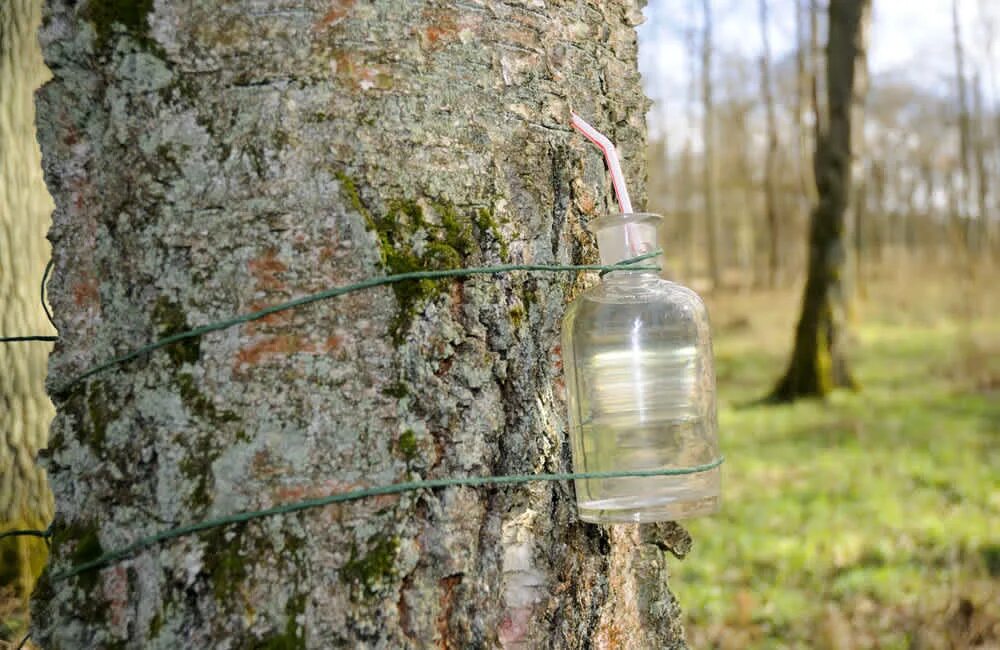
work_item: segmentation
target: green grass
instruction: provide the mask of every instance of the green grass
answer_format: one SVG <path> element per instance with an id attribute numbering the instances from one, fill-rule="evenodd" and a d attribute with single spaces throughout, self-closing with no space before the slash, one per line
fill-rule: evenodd
<path id="1" fill-rule="evenodd" d="M 728 301 L 724 295 L 712 301 L 720 407 L 720 438 L 727 461 L 724 472 L 724 508 L 720 515 L 687 523 L 696 543 L 690 557 L 674 566 L 673 587 L 686 610 L 691 647 L 752 648 L 811 647 L 849 648 L 974 647 L 976 635 L 1000 643 L 1000 318 L 981 317 L 963 323 L 943 314 L 907 320 L 874 312 L 856 331 L 854 370 L 863 387 L 861 393 L 838 393 L 825 403 L 813 400 L 782 406 L 743 406 L 764 395 L 785 366 L 794 318 L 794 297 L 766 295 Z"/>

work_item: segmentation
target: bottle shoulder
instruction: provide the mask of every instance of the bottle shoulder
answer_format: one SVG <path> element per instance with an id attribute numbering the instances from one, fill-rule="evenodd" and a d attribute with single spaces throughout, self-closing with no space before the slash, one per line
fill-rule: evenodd
<path id="1" fill-rule="evenodd" d="M 659 303 L 689 304 L 705 311 L 704 302 L 696 292 L 685 286 L 656 276 L 636 278 L 608 278 L 583 292 L 576 302 L 593 302 L 611 304 Z"/>
<path id="2" fill-rule="evenodd" d="M 568 307 L 563 320 L 564 335 L 572 331 L 574 336 L 584 335 L 584 332 L 630 331 L 640 327 L 651 332 L 672 332 L 687 331 L 692 337 L 709 337 L 710 327 L 707 308 L 698 294 L 683 285 L 654 277 L 640 287 L 630 286 L 626 283 L 610 284 L 603 282 L 585 291 Z"/>

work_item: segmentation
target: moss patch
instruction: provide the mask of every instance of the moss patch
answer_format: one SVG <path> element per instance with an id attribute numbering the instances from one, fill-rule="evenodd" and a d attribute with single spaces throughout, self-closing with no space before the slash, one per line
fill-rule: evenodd
<path id="1" fill-rule="evenodd" d="M 202 539 L 206 547 L 203 568 L 209 579 L 215 598 L 221 602 L 226 602 L 239 584 L 246 580 L 247 574 L 247 560 L 240 552 L 245 526 L 241 526 L 232 541 L 228 541 L 225 536 L 226 528 L 211 529 L 203 534 Z"/>
<path id="2" fill-rule="evenodd" d="M 187 454 L 178 467 L 185 477 L 193 482 L 193 488 L 185 501 L 188 507 L 198 512 L 204 511 L 211 503 L 214 486 L 214 477 L 212 465 L 222 452 L 217 442 L 219 429 L 223 424 L 240 419 L 233 411 L 216 408 L 211 399 L 200 391 L 193 376 L 189 373 L 179 373 L 175 379 L 181 399 L 191 414 L 211 426 L 202 429 L 198 433 L 187 440 Z"/>
<path id="3" fill-rule="evenodd" d="M 286 607 L 286 620 L 285 627 L 282 633 L 269 636 L 259 641 L 253 645 L 254 650 L 301 650 L 306 647 L 305 628 L 298 625 L 297 618 L 305 613 L 306 603 L 306 595 L 296 594 L 290 598 Z"/>
<path id="4" fill-rule="evenodd" d="M 233 422 L 239 420 L 239 416 L 234 411 L 223 409 L 217 409 L 212 400 L 198 389 L 193 376 L 189 373 L 180 373 L 176 379 L 182 400 L 192 414 L 215 423 Z"/>
<path id="5" fill-rule="evenodd" d="M 381 217 L 374 216 L 362 202 L 356 184 L 342 172 L 335 172 L 344 194 L 355 210 L 364 217 L 367 228 L 377 236 L 379 260 L 386 272 L 391 275 L 423 271 L 459 268 L 465 265 L 466 260 L 480 252 L 473 228 L 473 220 L 459 213 L 454 204 L 442 200 L 421 202 L 413 199 L 401 199 L 390 202 L 388 211 Z M 450 284 L 448 279 L 436 280 L 414 280 L 395 283 L 391 286 L 397 301 L 397 314 L 390 325 L 395 343 L 402 342 L 412 321 L 429 299 L 445 291 Z"/>
<path id="6" fill-rule="evenodd" d="M 155 44 L 149 36 L 148 14 L 153 10 L 153 0 L 89 0 L 82 13 L 84 19 L 93 23 L 97 34 L 97 46 L 99 50 L 105 49 L 114 35 L 114 25 L 121 25 L 127 33 L 144 45 L 149 46 Z"/>
<path id="7" fill-rule="evenodd" d="M 180 305 L 164 297 L 160 297 L 154 307 L 152 317 L 161 338 L 166 338 L 190 330 L 186 316 Z M 173 362 L 178 366 L 188 363 L 196 363 L 200 357 L 200 341 L 197 336 L 179 341 L 166 347 L 166 351 Z"/>
<path id="8" fill-rule="evenodd" d="M 101 381 L 95 381 L 90 386 L 87 401 L 87 411 L 91 425 L 86 433 L 85 441 L 95 454 L 100 455 L 104 448 L 107 435 L 107 425 L 113 420 L 115 416 L 108 404 L 105 383 Z"/>
<path id="9" fill-rule="evenodd" d="M 161 612 L 157 612 L 151 621 L 149 627 L 148 640 L 152 640 L 159 636 L 159 635 L 164 623 L 163 617 Z"/>
<path id="10" fill-rule="evenodd" d="M 386 395 L 399 399 L 403 399 L 409 395 L 409 390 L 405 383 L 401 382 L 396 382 L 384 388 L 382 392 Z"/>
<path id="11" fill-rule="evenodd" d="M 211 503 L 214 486 L 214 474 L 211 466 L 220 454 L 219 450 L 206 441 L 206 437 L 202 437 L 197 440 L 184 459 L 180 461 L 179 468 L 186 478 L 193 482 L 193 486 L 185 501 L 188 508 L 195 512 L 204 512 Z"/>
<path id="12" fill-rule="evenodd" d="M 395 275 L 420 271 L 449 269 L 461 267 L 468 256 L 474 251 L 475 245 L 469 225 L 461 222 L 452 208 L 444 204 L 434 206 L 440 217 L 441 225 L 434 225 L 426 219 L 423 207 L 415 201 L 405 200 L 393 203 L 385 216 L 375 221 L 376 232 L 381 250 L 381 256 L 387 273 Z M 451 281 L 423 279 L 395 283 L 391 286 L 397 301 L 397 313 L 391 325 L 394 338 L 397 343 L 402 341 L 414 317 L 420 312 L 427 301 L 445 290 Z M 425 240 L 421 246 L 417 243 L 421 239 Z"/>
<path id="13" fill-rule="evenodd" d="M 408 461 L 415 458 L 418 452 L 418 446 L 415 432 L 411 429 L 406 429 L 399 437 L 397 445 L 400 452 Z"/>
<path id="14" fill-rule="evenodd" d="M 378 538 L 366 554 L 359 557 L 357 546 L 352 546 L 351 559 L 345 564 L 340 573 L 341 579 L 344 583 L 356 586 L 357 590 L 352 595 L 367 599 L 376 596 L 392 579 L 396 575 L 395 568 L 395 561 L 399 546 L 399 540 L 395 537 Z"/>
<path id="15" fill-rule="evenodd" d="M 480 232 L 480 241 L 484 240 L 487 233 L 495 241 L 498 248 L 501 260 L 505 262 L 509 261 L 509 246 L 507 241 L 503 237 L 498 224 L 492 212 L 486 208 L 482 208 L 477 212 L 476 225 Z"/>
<path id="16" fill-rule="evenodd" d="M 94 560 L 101 556 L 104 552 L 99 540 L 97 526 L 75 523 L 55 530 L 51 541 L 52 547 L 51 553 L 53 557 L 61 557 L 64 545 L 72 544 L 72 549 L 68 555 L 70 562 L 74 566 Z M 81 588 L 89 594 L 96 588 L 100 572 L 96 570 L 81 572 L 76 579 Z M 89 603 L 94 599 L 88 599 Z"/>

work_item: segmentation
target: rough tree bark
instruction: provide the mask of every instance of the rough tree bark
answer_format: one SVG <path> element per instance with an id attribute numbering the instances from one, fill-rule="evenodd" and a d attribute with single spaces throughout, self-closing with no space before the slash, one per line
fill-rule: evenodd
<path id="1" fill-rule="evenodd" d="M 50 251 L 45 236 L 53 206 L 42 179 L 39 148 L 35 138 L 33 92 L 48 76 L 38 49 L 36 33 L 40 19 L 40 0 L 6 0 L 0 4 L 0 307 L 0 336 L 54 334 L 39 303 L 39 286 Z M 0 532 L 15 528 L 46 528 L 52 516 L 52 497 L 43 471 L 35 464 L 38 451 L 45 446 L 53 408 L 45 392 L 44 381 L 50 342 L 0 343 Z M 0 541 L 0 601 L 6 589 L 12 589 L 14 597 L 26 600 L 34 578 L 45 562 L 45 544 L 38 538 L 19 537 Z M 14 627 L 13 621 L 0 621 L 0 641 L 8 627 Z"/>
<path id="2" fill-rule="evenodd" d="M 637 4 L 625 0 L 542 4 L 503 0 L 458 3 L 327 0 L 145 0 L 134 2 L 51 0 L 41 40 L 55 78 L 39 95 L 39 119 L 46 178 L 56 200 L 52 300 L 63 337 L 51 359 L 49 386 L 54 389 L 94 363 L 163 335 L 328 287 L 390 272 L 499 262 L 569 262 L 595 259 L 585 221 L 613 209 L 603 163 L 592 147 L 567 129 L 570 107 L 607 129 L 626 155 L 625 168 L 642 205 L 645 109 L 636 63 Z M 518 274 L 377 288 L 213 334 L 98 375 L 57 398 L 48 462 L 58 508 L 52 564 L 56 570 L 180 522 L 363 486 L 407 479 L 566 469 L 568 454 L 557 340 L 563 305 L 590 279 Z M 570 484 L 537 484 L 493 489 L 456 488 L 386 497 L 257 521 L 172 541 L 107 569 L 58 584 L 43 578 L 33 602 L 35 637 L 47 648 L 440 647 L 683 647 L 677 603 L 667 587 L 666 549 L 682 555 L 688 540 L 680 527 L 596 527 L 576 522 Z"/>
<path id="3" fill-rule="evenodd" d="M 848 295 L 845 285 L 848 244 L 845 238 L 845 217 L 850 205 L 855 163 L 860 145 L 863 100 L 867 85 L 866 49 L 871 7 L 871 0 L 830 0 L 826 64 L 827 108 L 822 131 L 818 134 L 814 166 L 819 200 L 811 215 L 808 270 L 800 318 L 796 329 L 794 349 L 788 368 L 770 396 L 771 401 L 786 401 L 805 396 L 823 396 L 836 386 L 854 388 L 855 383 L 848 366 L 846 352 Z"/>

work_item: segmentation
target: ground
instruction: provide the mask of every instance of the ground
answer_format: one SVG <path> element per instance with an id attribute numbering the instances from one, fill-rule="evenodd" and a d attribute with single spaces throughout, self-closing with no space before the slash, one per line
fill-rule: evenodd
<path id="1" fill-rule="evenodd" d="M 926 266 L 901 267 L 867 287 L 867 297 L 857 303 L 853 359 L 862 392 L 836 394 L 826 404 L 811 400 L 781 407 L 751 405 L 778 378 L 790 348 L 798 294 L 792 289 L 780 292 L 720 293 L 708 298 L 714 327 L 720 406 L 721 441 L 727 458 L 724 480 L 725 507 L 719 516 L 690 522 L 695 547 L 686 560 L 675 564 L 672 585 L 686 611 L 689 641 L 693 648 L 1000 648 L 1000 297 L 987 272 L 931 273 Z"/>

